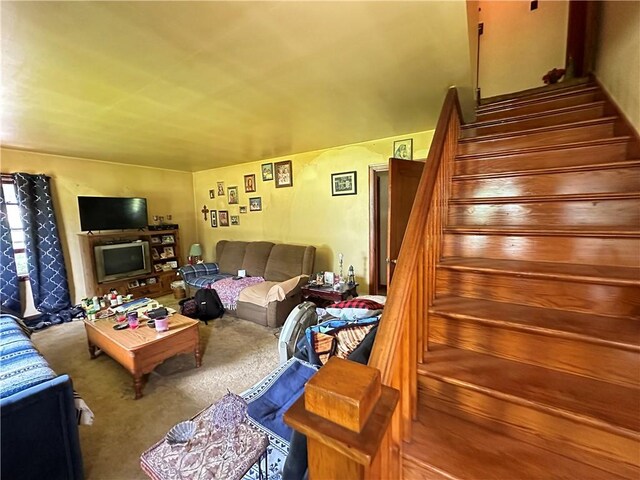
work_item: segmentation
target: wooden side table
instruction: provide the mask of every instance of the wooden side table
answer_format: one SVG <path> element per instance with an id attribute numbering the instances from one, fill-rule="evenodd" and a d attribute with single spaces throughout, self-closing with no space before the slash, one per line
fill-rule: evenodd
<path id="1" fill-rule="evenodd" d="M 350 285 L 346 284 L 341 287 L 340 290 L 334 290 L 334 288 L 330 286 L 317 286 L 307 285 L 302 287 L 301 291 L 303 300 L 308 300 L 314 302 L 317 306 L 321 307 L 349 299 L 351 297 L 357 297 L 358 295 L 357 291 L 358 283 Z"/>

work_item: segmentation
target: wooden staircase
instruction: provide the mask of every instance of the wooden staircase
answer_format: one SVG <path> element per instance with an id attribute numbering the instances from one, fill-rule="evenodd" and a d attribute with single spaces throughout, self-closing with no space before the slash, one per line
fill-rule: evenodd
<path id="1" fill-rule="evenodd" d="M 525 93 L 478 107 L 476 123 L 461 126 L 441 232 L 441 249 L 435 261 L 434 298 L 428 302 L 424 323 L 416 327 L 425 351 L 417 366 L 417 398 L 408 440 L 401 445 L 403 478 L 442 479 L 640 479 L 640 145 L 597 84 L 588 83 L 544 92 Z"/>

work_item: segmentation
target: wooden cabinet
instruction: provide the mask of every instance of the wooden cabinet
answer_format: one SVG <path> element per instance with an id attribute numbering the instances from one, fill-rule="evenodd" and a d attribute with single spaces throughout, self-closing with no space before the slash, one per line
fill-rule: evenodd
<path id="1" fill-rule="evenodd" d="M 126 232 L 102 234 L 79 234 L 82 255 L 87 296 L 102 295 L 114 289 L 123 294 L 131 293 L 136 297 L 156 297 L 171 293 L 171 283 L 177 279 L 177 270 L 180 265 L 181 257 L 179 230 L 175 229 L 170 230 Z M 149 256 L 147 260 L 151 266 L 151 272 L 147 274 L 137 275 L 106 282 L 98 282 L 95 253 L 95 246 L 121 243 L 134 242 L 139 240 L 149 242 Z"/>

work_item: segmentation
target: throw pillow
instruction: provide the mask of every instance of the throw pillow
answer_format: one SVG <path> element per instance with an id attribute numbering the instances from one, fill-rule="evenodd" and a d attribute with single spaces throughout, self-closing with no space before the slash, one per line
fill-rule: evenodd
<path id="1" fill-rule="evenodd" d="M 355 298 L 355 299 L 344 301 L 331 305 L 326 308 L 327 313 L 335 317 L 345 319 L 356 319 L 372 317 L 378 315 L 384 307 L 383 305 L 371 300 Z"/>

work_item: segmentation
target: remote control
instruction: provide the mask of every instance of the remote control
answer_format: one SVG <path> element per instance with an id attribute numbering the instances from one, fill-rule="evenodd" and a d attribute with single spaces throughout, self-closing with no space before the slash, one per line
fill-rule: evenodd
<path id="1" fill-rule="evenodd" d="M 117 324 L 113 326 L 114 330 L 122 330 L 128 328 L 128 323 L 124 322 L 124 323 Z"/>

